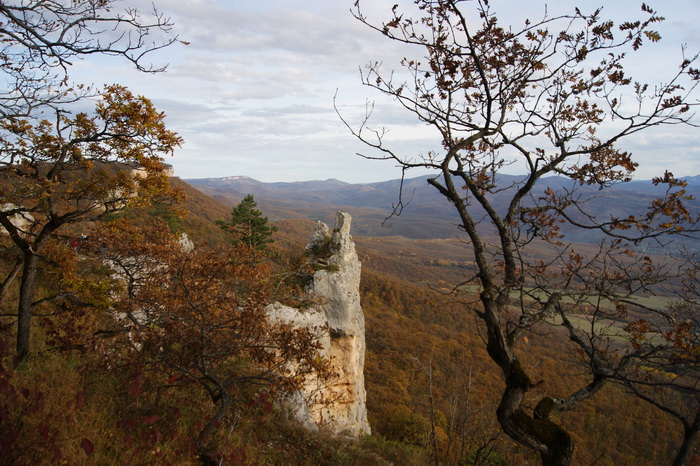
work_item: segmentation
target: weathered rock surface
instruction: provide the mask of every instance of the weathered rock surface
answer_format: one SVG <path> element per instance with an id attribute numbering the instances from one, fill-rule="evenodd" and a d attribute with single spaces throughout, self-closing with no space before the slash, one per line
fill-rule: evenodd
<path id="1" fill-rule="evenodd" d="M 338 212 L 332 235 L 325 224 L 318 222 L 307 247 L 307 254 L 317 267 L 307 291 L 320 299 L 321 304 L 304 310 L 287 307 L 278 303 L 269 307 L 270 316 L 275 320 L 314 329 L 323 348 L 322 353 L 330 360 L 336 377 L 322 385 L 314 380 L 309 380 L 303 392 L 292 396 L 293 412 L 300 421 L 310 428 L 323 428 L 337 434 L 356 436 L 371 433 L 367 417 L 364 379 L 365 331 L 364 315 L 361 308 L 359 288 L 361 267 L 350 232 L 351 216 L 344 212 Z"/>
<path id="2" fill-rule="evenodd" d="M 27 235 L 34 221 L 34 217 L 26 210 L 29 210 L 11 203 L 7 203 L 0 205 L 0 212 L 10 212 L 14 211 L 17 212 L 8 216 L 8 220 L 19 230 L 21 235 Z M 0 225 L 0 234 L 8 234 L 6 229 Z"/>

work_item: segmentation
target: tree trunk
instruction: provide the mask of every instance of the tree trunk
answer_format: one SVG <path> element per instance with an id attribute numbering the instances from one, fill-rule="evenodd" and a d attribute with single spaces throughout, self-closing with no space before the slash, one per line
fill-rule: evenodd
<path id="1" fill-rule="evenodd" d="M 32 305 L 34 298 L 36 289 L 37 273 L 37 262 L 38 258 L 30 248 L 24 251 L 24 261 L 23 272 L 20 284 L 20 290 L 18 312 L 18 320 L 16 350 L 18 360 L 21 361 L 28 355 L 30 348 L 30 338 Z"/>
<path id="2" fill-rule="evenodd" d="M 539 452 L 544 466 L 564 466 L 570 463 L 573 450 L 573 441 L 570 435 L 562 428 L 547 418 L 554 404 L 552 398 L 545 398 L 536 406 L 533 417 L 523 410 L 522 405 L 526 393 L 532 386 L 532 382 L 522 367 L 513 350 L 512 343 L 506 335 L 498 316 L 504 310 L 507 303 L 507 290 L 494 299 L 485 289 L 481 297 L 485 308 L 484 317 L 487 327 L 488 334 L 487 351 L 490 356 L 501 368 L 505 377 L 505 389 L 497 411 L 497 418 L 504 431 L 514 440 Z"/>
<path id="3" fill-rule="evenodd" d="M 197 448 L 201 459 L 206 462 L 210 457 L 211 453 L 205 450 L 204 445 L 206 440 L 229 412 L 232 405 L 231 397 L 229 391 L 224 388 L 222 384 L 215 382 L 219 390 L 219 397 L 220 403 L 219 408 L 215 415 L 211 418 L 200 432 L 197 439 Z"/>
<path id="4" fill-rule="evenodd" d="M 695 424 L 689 428 L 684 429 L 684 434 L 683 441 L 677 454 L 673 462 L 673 466 L 681 466 L 685 464 L 688 460 L 694 441 L 697 435 L 698 430 L 697 419 Z"/>
<path id="5" fill-rule="evenodd" d="M 4 300 L 9 290 L 11 285 L 16 277 L 22 269 L 23 261 L 20 259 L 18 259 L 15 264 L 12 270 L 8 275 L 0 286 L 0 304 Z"/>
<path id="6" fill-rule="evenodd" d="M 506 433 L 518 442 L 534 449 L 540 453 L 543 466 L 564 466 L 570 463 L 573 450 L 573 441 L 569 434 L 562 428 L 548 419 L 548 410 L 540 408 L 547 403 L 553 404 L 551 398 L 544 398 L 535 409 L 535 415 L 531 416 L 522 409 L 522 401 L 530 386 L 529 380 L 517 360 L 514 360 L 510 376 L 506 380 L 506 387 L 497 411 L 498 420 Z"/>

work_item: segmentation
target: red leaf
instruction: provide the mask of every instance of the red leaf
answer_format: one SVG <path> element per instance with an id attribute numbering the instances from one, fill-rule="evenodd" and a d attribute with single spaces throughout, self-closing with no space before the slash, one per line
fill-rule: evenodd
<path id="1" fill-rule="evenodd" d="M 62 459 L 62 452 L 60 448 L 58 446 L 54 445 L 53 448 L 53 457 L 54 461 L 58 461 Z"/>
<path id="2" fill-rule="evenodd" d="M 144 417 L 143 422 L 144 425 L 152 425 L 157 421 L 158 417 L 158 415 L 151 415 L 153 416 L 148 416 Z"/>
<path id="3" fill-rule="evenodd" d="M 134 379 L 130 383 L 128 387 L 128 391 L 129 395 L 134 396 L 140 393 L 140 390 L 143 378 L 142 373 L 142 368 L 140 364 L 136 366 L 135 371 Z"/>
<path id="4" fill-rule="evenodd" d="M 8 458 L 12 451 L 12 445 L 13 445 L 12 441 L 8 438 L 2 438 L 4 439 L 0 439 L 0 456 Z"/>
<path id="5" fill-rule="evenodd" d="M 49 429 L 44 424 L 40 424 L 37 428 L 38 431 L 41 437 L 44 441 L 48 441 L 49 433 Z"/>
<path id="6" fill-rule="evenodd" d="M 89 457 L 93 452 L 94 450 L 94 444 L 89 440 L 85 438 L 83 438 L 80 445 Z"/>
<path id="7" fill-rule="evenodd" d="M 138 395 L 140 392 L 140 387 L 142 380 L 142 376 L 139 374 L 131 381 L 128 387 L 128 391 L 129 395 L 134 396 Z"/>
<path id="8" fill-rule="evenodd" d="M 14 386 L 12 384 L 5 380 L 0 380 L 0 394 L 3 394 L 7 399 L 16 397 L 17 393 Z"/>
<path id="9" fill-rule="evenodd" d="M 75 400 L 76 408 L 80 410 L 81 409 L 85 406 L 85 393 L 83 392 L 79 392 L 76 396 Z"/>

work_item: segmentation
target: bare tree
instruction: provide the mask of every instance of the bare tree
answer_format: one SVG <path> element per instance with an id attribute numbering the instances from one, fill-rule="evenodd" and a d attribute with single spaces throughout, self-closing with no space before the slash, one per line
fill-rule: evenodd
<path id="1" fill-rule="evenodd" d="M 486 1 L 444 0 L 416 0 L 419 16 L 416 20 L 393 6 L 388 22 L 374 23 L 364 16 L 358 0 L 353 13 L 357 19 L 389 39 L 422 49 L 426 57 L 402 60 L 404 74 L 385 72 L 377 61 L 362 69 L 362 83 L 390 97 L 435 131 L 443 149 L 421 155 L 397 153 L 385 143 L 386 130 L 369 127 L 372 105 L 358 127 L 343 120 L 354 135 L 376 151 L 363 157 L 396 162 L 403 171 L 426 168 L 437 173 L 427 181 L 455 207 L 478 269 L 472 279 L 456 287 L 455 291 L 477 291 L 480 303 L 474 310 L 485 327 L 487 353 L 503 372 L 504 388 L 496 414 L 504 431 L 516 441 L 538 452 L 546 465 L 569 464 L 574 444 L 568 432 L 550 418 L 550 412 L 567 410 L 596 393 L 607 382 L 623 372 L 640 349 L 614 341 L 621 333 L 618 321 L 634 321 L 635 312 L 663 312 L 637 307 L 634 295 L 651 291 L 668 269 L 647 254 L 638 255 L 643 242 L 693 232 L 698 218 L 687 209 L 685 185 L 668 172 L 653 181 L 665 188 L 645 211 L 601 218 L 589 202 L 615 184 L 629 181 L 638 164 L 621 144 L 641 131 L 664 125 L 691 124 L 699 71 L 692 66 L 698 56 L 681 57 L 678 70 L 665 83 L 650 85 L 627 76 L 624 57 L 661 38 L 653 26 L 664 19 L 646 5 L 642 5 L 643 19 L 616 24 L 601 18 L 599 9 L 589 14 L 576 9 L 570 14 L 527 21 L 520 30 L 501 26 Z M 544 376 L 524 364 L 517 348 L 523 333 L 545 326 L 562 327 L 583 358 L 589 375 L 588 383 L 569 394 L 543 396 L 532 410 L 525 401 Z M 560 229 L 565 226 L 599 233 L 601 240 L 595 251 L 581 250 L 566 242 Z M 501 174 L 510 163 L 522 168 L 526 175 L 508 179 Z M 552 254 L 533 259 L 530 249 L 545 243 Z M 555 184 L 543 177 L 557 175 Z"/>
<path id="2" fill-rule="evenodd" d="M 69 68 L 76 60 L 98 54 L 121 57 L 134 65 L 138 70 L 151 73 L 165 70 L 165 66 L 154 66 L 146 60 L 150 53 L 176 42 L 177 38 L 170 35 L 172 25 L 169 19 L 153 7 L 147 15 L 134 8 L 127 8 L 120 12 L 119 0 L 24 0 L 1 2 L 0 7 L 0 71 L 4 79 L 3 88 L 0 92 L 0 116 L 4 118 L 35 116 L 37 111 L 48 105 L 56 108 L 79 99 L 90 92 L 85 86 L 75 86 L 69 82 Z"/>

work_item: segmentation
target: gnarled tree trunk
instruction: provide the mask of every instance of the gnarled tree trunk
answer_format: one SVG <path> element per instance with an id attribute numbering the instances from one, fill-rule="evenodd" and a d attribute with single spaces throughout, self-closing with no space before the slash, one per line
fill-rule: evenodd
<path id="1" fill-rule="evenodd" d="M 31 248 L 24 249 L 24 263 L 20 286 L 20 291 L 18 309 L 18 320 L 16 348 L 16 353 L 18 360 L 23 360 L 29 352 L 30 346 L 30 338 L 32 307 L 36 289 L 37 277 L 37 266 L 38 256 L 33 252 Z"/>

